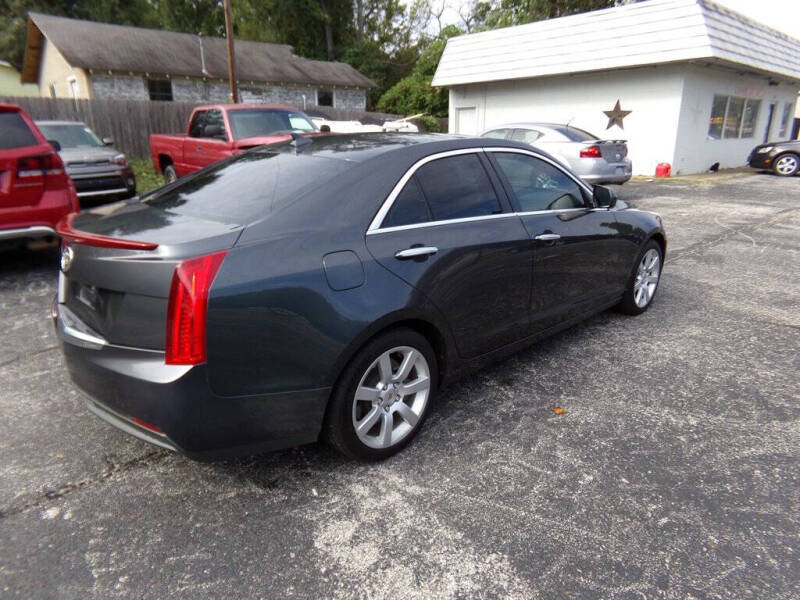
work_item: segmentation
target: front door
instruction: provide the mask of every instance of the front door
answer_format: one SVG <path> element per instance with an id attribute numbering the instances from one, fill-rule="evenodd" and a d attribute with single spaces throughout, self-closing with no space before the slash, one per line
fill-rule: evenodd
<path id="1" fill-rule="evenodd" d="M 191 125 L 189 137 L 185 138 L 184 147 L 184 157 L 187 173 L 192 173 L 230 155 L 230 145 L 227 140 L 223 118 L 220 110 L 197 111 Z M 222 132 L 219 137 L 208 137 L 205 129 L 209 126 L 218 126 Z"/>
<path id="2" fill-rule="evenodd" d="M 531 154 L 511 151 L 491 151 L 490 155 L 510 193 L 531 240 L 533 251 L 533 288 L 530 306 L 532 332 L 539 333 L 579 315 L 621 294 L 625 278 L 623 273 L 626 269 L 623 241 L 613 211 L 594 209 L 586 189 L 560 168 Z"/>
<path id="3" fill-rule="evenodd" d="M 767 122 L 763 140 L 764 144 L 768 142 L 771 136 L 771 129 L 773 122 L 774 118 L 774 114 L 777 106 L 775 102 L 769 105 Z"/>
<path id="4" fill-rule="evenodd" d="M 377 261 L 418 290 L 446 316 L 460 355 L 466 358 L 477 356 L 522 338 L 528 333 L 528 306 L 531 288 L 530 243 L 528 233 L 517 216 L 512 213 L 498 181 L 480 150 L 441 157 L 421 165 L 407 181 L 378 227 L 367 234 L 367 246 Z"/>

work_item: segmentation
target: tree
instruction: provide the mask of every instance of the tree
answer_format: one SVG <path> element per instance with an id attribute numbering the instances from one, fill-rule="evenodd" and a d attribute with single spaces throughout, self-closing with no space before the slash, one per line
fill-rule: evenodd
<path id="1" fill-rule="evenodd" d="M 408 115 L 419 113 L 426 113 L 436 117 L 446 117 L 448 113 L 448 95 L 447 90 L 440 88 L 432 88 L 431 83 L 448 38 L 464 33 L 460 28 L 451 25 L 444 28 L 436 39 L 429 43 L 418 59 L 411 74 L 401 80 L 386 92 L 380 99 L 377 105 L 378 110 L 391 113 Z"/>
<path id="2" fill-rule="evenodd" d="M 529 23 L 535 21 L 570 15 L 613 6 L 616 4 L 615 0 L 492 0 L 472 3 L 478 5 L 478 13 L 475 24 L 478 29 L 492 29 Z"/>

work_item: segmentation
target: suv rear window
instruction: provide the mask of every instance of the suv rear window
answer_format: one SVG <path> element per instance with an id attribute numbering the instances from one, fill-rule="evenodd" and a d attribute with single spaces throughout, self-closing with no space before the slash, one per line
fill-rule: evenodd
<path id="1" fill-rule="evenodd" d="M 142 202 L 160 210 L 238 225 L 246 225 L 266 216 L 297 199 L 310 190 L 324 185 L 337 176 L 352 167 L 352 163 L 343 160 L 283 152 L 277 152 L 273 149 L 251 151 L 220 162 L 172 185 L 161 188 L 142 198 Z"/>
<path id="2" fill-rule="evenodd" d="M 24 120 L 18 112 L 0 112 L 0 131 L 4 132 L 0 138 L 0 149 L 11 149 L 38 145 L 39 143 Z"/>

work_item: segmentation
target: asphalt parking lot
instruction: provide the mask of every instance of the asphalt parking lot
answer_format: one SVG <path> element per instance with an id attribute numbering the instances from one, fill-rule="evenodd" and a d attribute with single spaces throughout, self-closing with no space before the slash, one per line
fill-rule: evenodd
<path id="1" fill-rule="evenodd" d="M 0 598 L 711 598 L 797 599 L 800 589 L 800 180 L 748 173 L 662 182 L 633 182 L 620 188 L 620 196 L 663 215 L 671 244 L 658 298 L 647 314 L 634 318 L 607 312 L 446 389 L 417 441 L 399 456 L 377 465 L 352 464 L 320 444 L 233 462 L 200 464 L 149 446 L 114 429 L 87 412 L 63 369 L 47 312 L 55 291 L 55 252 L 0 254 L 0 557 Z"/>

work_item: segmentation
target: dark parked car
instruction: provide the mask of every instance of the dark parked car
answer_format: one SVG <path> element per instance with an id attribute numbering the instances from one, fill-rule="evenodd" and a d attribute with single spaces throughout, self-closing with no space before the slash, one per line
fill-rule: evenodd
<path id="1" fill-rule="evenodd" d="M 612 305 L 632 315 L 646 311 L 656 293 L 667 242 L 659 216 L 631 209 L 603 187 L 591 188 L 544 153 L 512 141 L 406 134 L 366 134 L 302 139 L 281 146 L 257 148 L 217 164 L 135 200 L 70 217 L 58 228 L 64 239 L 59 290 L 53 313 L 68 368 L 75 383 L 88 394 L 90 409 L 122 430 L 200 460 L 312 442 L 322 435 L 348 456 L 372 460 L 389 456 L 408 443 L 421 426 L 441 386 Z"/>
<path id="2" fill-rule="evenodd" d="M 113 147 L 113 140 L 109 138 L 100 139 L 85 123 L 70 121 L 37 121 L 36 123 L 47 139 L 58 143 L 60 156 L 65 164 L 68 174 L 75 184 L 80 201 L 95 200 L 111 200 L 129 198 L 136 194 L 135 176 L 124 155 Z"/>
<path id="3" fill-rule="evenodd" d="M 748 163 L 750 167 L 757 169 L 766 169 L 771 170 L 776 174 L 782 176 L 792 176 L 800 172 L 800 141 L 796 140 L 792 141 L 766 143 L 755 147 L 748 158 Z"/>

